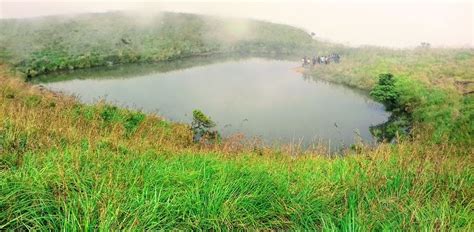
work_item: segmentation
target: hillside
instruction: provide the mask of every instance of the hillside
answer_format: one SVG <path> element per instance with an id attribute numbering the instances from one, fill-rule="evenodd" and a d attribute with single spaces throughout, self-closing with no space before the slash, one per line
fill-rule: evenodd
<path id="1" fill-rule="evenodd" d="M 97 66 L 106 66 L 127 63 L 163 61 L 187 57 L 221 53 L 286 54 L 302 50 L 312 44 L 312 39 L 305 31 L 289 26 L 258 21 L 239 19 L 226 19 L 182 13 L 163 13 L 156 15 L 139 16 L 132 14 L 120 12 L 100 14 L 89 14 L 72 17 L 55 16 L 31 19 L 0 20 L 0 57 L 12 64 L 29 77 L 54 71 L 68 69 L 87 68 Z"/>

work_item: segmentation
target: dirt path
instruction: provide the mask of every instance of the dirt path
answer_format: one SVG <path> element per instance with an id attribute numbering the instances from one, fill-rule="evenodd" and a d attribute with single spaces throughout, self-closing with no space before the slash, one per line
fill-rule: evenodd
<path id="1" fill-rule="evenodd" d="M 304 67 L 296 67 L 291 69 L 294 71 L 300 73 L 304 73 L 305 69 Z"/>

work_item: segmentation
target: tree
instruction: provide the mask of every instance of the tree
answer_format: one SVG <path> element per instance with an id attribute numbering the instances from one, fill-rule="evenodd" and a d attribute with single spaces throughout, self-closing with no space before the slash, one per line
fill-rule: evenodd
<path id="1" fill-rule="evenodd" d="M 211 120 L 210 117 L 206 116 L 202 111 L 196 109 L 196 110 L 193 111 L 193 121 L 191 125 L 193 133 L 193 140 L 196 142 L 200 141 L 202 138 L 217 139 L 220 137 L 217 131 L 211 129 L 216 126 L 216 123 Z"/>
<path id="2" fill-rule="evenodd" d="M 431 46 L 431 44 L 427 42 L 421 42 L 420 45 L 421 48 L 430 48 Z"/>
<path id="3" fill-rule="evenodd" d="M 399 94 L 396 90 L 395 85 L 395 81 L 394 77 L 391 73 L 387 73 L 385 74 L 380 74 L 379 76 L 379 80 L 378 84 L 374 87 L 370 93 L 371 96 L 378 101 L 382 102 L 385 106 L 386 106 L 387 110 L 392 111 L 397 108 L 398 108 L 399 104 Z"/>

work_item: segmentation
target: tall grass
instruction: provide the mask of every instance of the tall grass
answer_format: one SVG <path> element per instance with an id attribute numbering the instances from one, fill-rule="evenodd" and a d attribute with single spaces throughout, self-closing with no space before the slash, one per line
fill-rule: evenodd
<path id="1" fill-rule="evenodd" d="M 401 144 L 395 149 L 381 147 L 371 154 L 332 159 L 319 157 L 310 157 L 293 160 L 283 157 L 260 157 L 250 154 L 243 154 L 230 158 L 211 153 L 189 152 L 168 153 L 151 151 L 140 153 L 131 152 L 123 154 L 104 149 L 69 147 L 60 152 L 56 150 L 25 153 L 23 166 L 10 170 L 3 170 L 0 174 L 0 203 L 2 210 L 0 214 L 0 224 L 3 229 L 50 229 L 54 230 L 167 229 L 279 229 L 376 230 L 472 230 L 472 161 L 465 157 L 442 157 L 453 148 L 441 151 L 429 150 L 420 151 L 412 145 Z"/>

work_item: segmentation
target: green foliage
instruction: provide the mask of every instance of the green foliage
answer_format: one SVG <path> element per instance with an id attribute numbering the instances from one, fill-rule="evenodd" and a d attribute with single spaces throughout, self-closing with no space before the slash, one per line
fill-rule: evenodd
<path id="1" fill-rule="evenodd" d="M 403 138 L 409 134 L 409 130 L 413 122 L 408 114 L 404 113 L 396 113 L 391 116 L 387 122 L 382 123 L 378 125 L 372 126 L 370 128 L 370 132 L 380 141 L 392 141 L 396 138 Z"/>
<path id="2" fill-rule="evenodd" d="M 119 108 L 115 106 L 106 104 L 100 110 L 99 114 L 105 126 L 109 126 L 114 123 L 118 123 L 123 125 L 124 129 L 124 137 L 128 137 L 134 134 L 138 128 L 141 123 L 146 119 L 146 115 L 140 112 L 129 112 L 125 110 Z"/>
<path id="3" fill-rule="evenodd" d="M 133 112 L 135 113 L 130 113 L 128 117 L 125 119 L 124 124 L 125 132 L 126 136 L 129 136 L 135 132 L 140 124 L 145 118 L 145 114 L 138 112 Z"/>
<path id="4" fill-rule="evenodd" d="M 203 138 L 208 138 L 214 140 L 218 139 L 219 135 L 217 131 L 211 130 L 217 125 L 212 120 L 201 111 L 197 109 L 193 111 L 193 120 L 191 126 L 194 135 L 193 138 L 195 142 L 199 141 Z"/>
<path id="5" fill-rule="evenodd" d="M 85 105 L 75 104 L 73 107 L 72 113 L 72 117 L 73 117 L 76 119 L 84 119 L 88 121 L 92 121 L 94 118 L 96 109 L 94 108 L 96 107 Z"/>
<path id="6" fill-rule="evenodd" d="M 124 130 L 123 134 L 125 137 L 129 137 L 134 134 L 146 117 L 144 113 L 140 112 L 130 111 L 118 108 L 117 106 L 106 104 L 98 106 L 90 105 L 78 105 L 73 106 L 72 115 L 78 120 L 86 120 L 92 123 L 97 122 L 97 118 L 104 129 L 108 128 L 110 129 L 116 125 L 119 124 L 123 125 Z M 169 123 L 162 120 L 159 121 L 159 126 L 164 128 L 168 128 L 170 127 Z"/>
<path id="7" fill-rule="evenodd" d="M 374 99 L 384 104 L 387 110 L 393 113 L 387 122 L 374 126 L 370 128 L 371 133 L 381 141 L 386 140 L 391 141 L 398 136 L 403 137 L 408 134 L 411 123 L 412 124 L 410 112 L 407 112 L 407 107 L 401 101 L 401 96 L 398 83 L 394 76 L 390 73 L 380 74 L 378 83 L 373 88 L 370 94 Z"/>
<path id="8" fill-rule="evenodd" d="M 194 110 L 193 113 L 193 127 L 194 127 L 200 130 L 203 130 L 212 128 L 216 126 L 215 122 L 214 122 L 200 110 Z"/>
<path id="9" fill-rule="evenodd" d="M 394 110 L 397 106 L 398 108 L 398 101 L 400 96 L 395 87 L 395 80 L 393 75 L 389 73 L 385 74 L 380 74 L 379 76 L 379 80 L 378 84 L 374 87 L 370 93 L 371 96 L 376 100 L 383 103 L 386 106 L 387 110 Z"/>
<path id="10" fill-rule="evenodd" d="M 121 114 L 118 108 L 118 107 L 110 105 L 105 105 L 102 109 L 100 113 L 100 116 L 104 123 L 106 123 L 106 124 L 120 120 L 121 116 Z"/>

